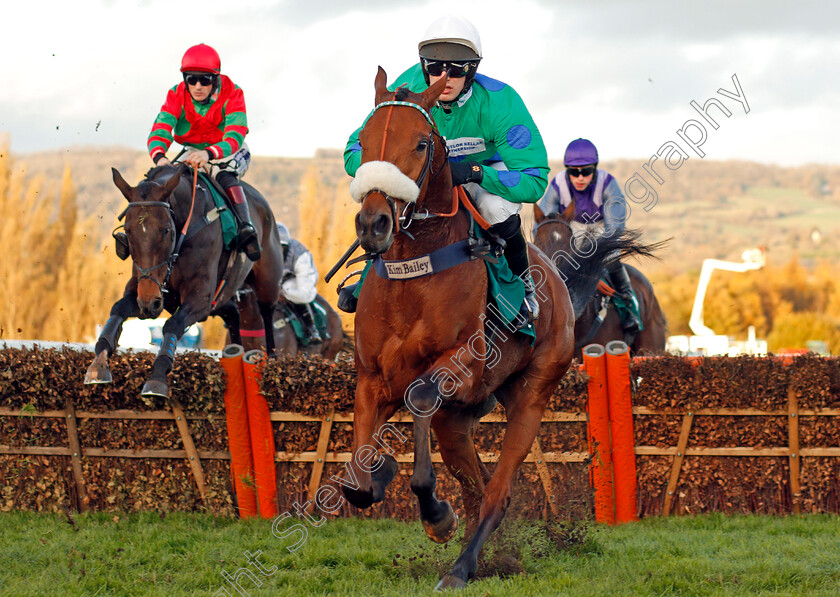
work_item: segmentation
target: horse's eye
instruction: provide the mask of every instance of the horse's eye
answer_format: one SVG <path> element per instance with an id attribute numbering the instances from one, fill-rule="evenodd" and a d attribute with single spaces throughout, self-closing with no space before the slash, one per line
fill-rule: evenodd
<path id="1" fill-rule="evenodd" d="M 418 142 L 416 149 L 416 151 L 420 152 L 424 152 L 427 150 L 428 146 L 428 141 L 427 139 L 423 139 Z"/>

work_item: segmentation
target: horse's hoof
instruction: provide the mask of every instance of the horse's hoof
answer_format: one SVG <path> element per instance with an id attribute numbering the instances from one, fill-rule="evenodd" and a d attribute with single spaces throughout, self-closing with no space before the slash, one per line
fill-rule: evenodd
<path id="1" fill-rule="evenodd" d="M 84 380 L 85 385 L 111 383 L 113 378 L 107 363 L 104 350 L 103 352 L 96 356 L 96 357 L 87 370 Z"/>
<path id="2" fill-rule="evenodd" d="M 342 486 L 342 490 L 345 497 L 354 507 L 361 509 L 365 509 L 370 507 L 374 502 L 372 491 L 363 491 L 350 488 L 346 486 Z"/>
<path id="3" fill-rule="evenodd" d="M 454 535 L 458 527 L 458 517 L 448 501 L 444 501 L 443 503 L 447 509 L 447 513 L 438 523 L 434 524 L 424 520 L 423 523 L 424 529 L 428 537 L 434 542 L 442 544 L 448 542 Z"/>
<path id="4" fill-rule="evenodd" d="M 434 589 L 439 592 L 445 589 L 461 589 L 466 588 L 467 582 L 452 574 L 446 574 L 441 579 Z"/>
<path id="5" fill-rule="evenodd" d="M 164 382 L 149 379 L 144 385 L 141 394 L 144 397 L 158 397 L 169 398 L 169 392 L 168 385 Z"/>

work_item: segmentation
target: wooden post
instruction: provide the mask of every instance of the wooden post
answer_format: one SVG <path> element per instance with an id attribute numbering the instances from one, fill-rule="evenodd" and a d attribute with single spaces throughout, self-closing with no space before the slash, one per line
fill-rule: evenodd
<path id="1" fill-rule="evenodd" d="M 316 458 L 313 463 L 313 467 L 308 489 L 308 504 L 304 510 L 310 513 L 314 510 L 315 502 L 315 496 L 319 487 L 324 468 L 326 454 L 331 433 L 331 429 L 334 419 L 334 408 L 330 408 L 329 412 L 322 419 L 318 443 L 316 450 Z"/>
<path id="2" fill-rule="evenodd" d="M 545 492 L 549 507 L 554 518 L 557 519 L 559 512 L 559 506 L 557 503 L 557 495 L 554 490 L 550 475 L 538 438 L 535 438 L 531 450 L 532 455 Z"/>
<path id="3" fill-rule="evenodd" d="M 800 467 L 801 455 L 799 443 L 799 416 L 798 401 L 796 393 L 793 387 L 789 385 L 788 390 L 788 410 L 789 452 L 790 484 L 792 509 L 793 513 L 801 513 L 801 508 Z"/>
<path id="4" fill-rule="evenodd" d="M 694 416 L 693 412 L 687 412 L 683 418 L 681 432 L 678 440 L 677 451 L 674 457 L 670 478 L 668 484 L 662 512 L 663 516 L 670 516 L 674 493 L 678 482 L 681 467 L 685 454 L 685 452 Z"/>
<path id="5" fill-rule="evenodd" d="M 89 498 L 86 493 L 81 463 L 81 458 L 82 452 L 78 436 L 77 421 L 74 405 L 70 396 L 67 396 L 65 403 L 65 419 L 67 427 L 68 438 L 71 458 L 72 470 L 75 482 L 79 502 L 78 509 L 82 512 L 86 510 L 89 503 Z"/>
<path id="6" fill-rule="evenodd" d="M 196 449 L 190 433 L 188 421 L 181 405 L 176 399 L 171 398 L 170 403 L 181 438 L 183 445 L 188 457 L 188 461 L 197 485 L 201 499 L 205 506 L 210 510 L 206 498 L 205 480 L 199 455 Z"/>

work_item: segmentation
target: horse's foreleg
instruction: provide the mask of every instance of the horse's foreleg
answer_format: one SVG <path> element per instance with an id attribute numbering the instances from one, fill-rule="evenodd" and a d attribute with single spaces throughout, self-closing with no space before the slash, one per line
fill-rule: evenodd
<path id="1" fill-rule="evenodd" d="M 224 322 L 228 329 L 231 339 L 232 344 L 242 345 L 241 328 L 241 323 L 239 310 L 234 301 L 231 300 L 217 308 L 216 313 Z"/>
<path id="2" fill-rule="evenodd" d="M 136 294 L 130 294 L 125 296 L 113 305 L 108 319 L 94 348 L 95 358 L 87 370 L 84 381 L 85 384 L 109 383 L 113 380 L 108 364 L 108 359 L 116 351 L 123 324 L 128 317 L 135 317 L 139 315 L 139 309 L 136 298 Z"/>
<path id="3" fill-rule="evenodd" d="M 188 326 L 195 323 L 195 319 L 189 317 L 189 311 L 182 306 L 165 322 L 162 332 L 163 336 L 161 346 L 153 364 L 151 375 L 142 388 L 141 395 L 147 397 L 155 396 L 169 398 L 169 392 L 167 376 L 171 370 L 178 341 Z"/>
<path id="4" fill-rule="evenodd" d="M 443 543 L 449 541 L 457 529 L 458 519 L 449 502 L 438 500 L 435 494 L 436 484 L 436 476 L 431 459 L 430 442 L 430 430 L 432 417 L 438 397 L 437 385 L 427 380 L 411 392 L 411 409 L 414 419 L 414 466 L 411 481 L 411 488 L 418 498 L 421 517 L 425 532 L 432 541 Z"/>
<path id="5" fill-rule="evenodd" d="M 385 490 L 396 474 L 398 467 L 395 458 L 389 453 L 383 454 L 378 451 L 385 444 L 384 439 L 387 429 L 386 422 L 399 407 L 399 403 L 382 406 L 378 404 L 378 385 L 374 379 L 360 375 L 357 387 L 354 413 L 352 460 L 345 465 L 346 473 L 343 479 L 337 479 L 342 486 L 343 493 L 350 503 L 359 508 L 365 508 L 384 499 Z"/>
<path id="6" fill-rule="evenodd" d="M 478 525 L 479 514 L 485 486 L 491 476 L 488 470 L 481 461 L 475 448 L 474 433 L 478 420 L 472 413 L 446 413 L 447 416 L 436 416 L 431 420 L 437 439 L 442 458 L 447 468 L 460 484 L 466 515 L 466 522 L 464 534 L 465 542 L 473 535 Z"/>
<path id="7" fill-rule="evenodd" d="M 529 452 L 538 431 L 544 410 L 545 402 L 522 384 L 521 379 L 513 391 L 520 394 L 512 396 L 504 403 L 510 405 L 506 410 L 507 422 L 499 463 L 485 489 L 476 531 L 448 574 L 443 577 L 438 585 L 439 588 L 448 588 L 464 587 L 469 579 L 476 573 L 478 555 L 485 542 L 501 522 L 510 503 L 514 476 Z"/>
<path id="8" fill-rule="evenodd" d="M 262 318 L 265 332 L 266 352 L 269 356 L 275 353 L 274 323 L 275 305 L 261 302 L 258 302 L 260 314 Z"/>

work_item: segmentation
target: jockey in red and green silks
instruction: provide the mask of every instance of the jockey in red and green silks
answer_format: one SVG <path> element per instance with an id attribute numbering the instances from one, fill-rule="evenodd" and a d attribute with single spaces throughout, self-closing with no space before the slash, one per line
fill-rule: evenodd
<path id="1" fill-rule="evenodd" d="M 174 140 L 185 147 L 184 161 L 195 168 L 203 168 L 208 162 L 220 168 L 216 178 L 229 197 L 239 224 L 238 243 L 253 262 L 259 259 L 261 251 L 251 219 L 246 198 L 237 178 L 247 171 L 250 161 L 250 152 L 244 140 L 248 130 L 244 93 L 230 78 L 220 73 L 220 57 L 214 49 L 203 43 L 188 49 L 182 60 L 183 81 L 169 90 L 164 103 L 152 127 L 147 143 L 149 153 L 156 165 L 170 163 L 165 155 Z"/>
<path id="2" fill-rule="evenodd" d="M 481 214 L 491 225 L 491 231 L 506 241 L 505 255 L 513 273 L 523 280 L 526 292 L 525 303 L 529 322 L 537 318 L 539 307 L 529 266 L 527 248 L 518 214 L 523 203 L 537 203 L 546 189 L 549 170 L 546 150 L 539 130 L 519 94 L 506 83 L 476 73 L 481 57 L 481 47 L 478 32 L 470 22 L 460 17 L 447 16 L 432 22 L 419 46 L 420 62 L 407 70 L 390 85 L 391 91 L 404 84 L 413 92 L 421 93 L 446 73 L 449 77 L 446 87 L 431 113 L 440 133 L 446 140 L 454 185 L 464 184 Z M 354 176 L 361 163 L 361 148 L 357 140 L 361 127 L 351 135 L 344 152 L 346 173 Z M 353 307 L 346 301 L 340 301 L 339 306 Z"/>

